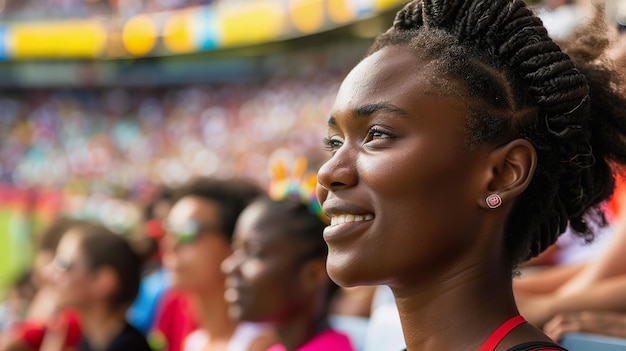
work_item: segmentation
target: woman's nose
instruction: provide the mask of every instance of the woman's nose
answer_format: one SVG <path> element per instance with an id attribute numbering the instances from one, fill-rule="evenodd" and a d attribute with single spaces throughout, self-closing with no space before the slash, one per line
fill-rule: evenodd
<path id="1" fill-rule="evenodd" d="M 320 168 L 318 172 L 318 185 L 317 190 L 319 199 L 325 198 L 326 193 L 337 191 L 343 188 L 347 188 L 355 185 L 358 180 L 355 164 L 355 151 L 350 149 L 345 144 L 325 163 Z"/>

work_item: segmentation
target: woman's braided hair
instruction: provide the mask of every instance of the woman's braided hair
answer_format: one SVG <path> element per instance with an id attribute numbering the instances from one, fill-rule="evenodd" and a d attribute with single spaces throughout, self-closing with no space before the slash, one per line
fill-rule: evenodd
<path id="1" fill-rule="evenodd" d="M 568 55 L 549 37 L 541 22 L 522 0 L 417 0 L 409 3 L 397 13 L 393 26 L 386 32 L 380 35 L 370 50 L 370 54 L 388 45 L 404 45 L 412 48 L 434 68 L 439 89 L 467 97 L 468 109 L 466 143 L 469 148 L 487 144 L 503 144 L 516 138 L 525 138 L 533 144 L 537 152 L 538 164 L 531 184 L 518 200 L 509 220 L 506 241 L 513 265 L 537 255 L 554 242 L 569 224 L 574 232 L 590 240 L 594 238 L 588 222 L 607 223 L 598 205 L 611 196 L 614 186 L 612 163 L 626 164 L 626 102 L 621 88 L 621 77 L 601 57 L 609 43 L 605 31 L 599 35 L 600 15 L 595 22 L 595 30 L 588 30 L 572 45 Z M 461 88 L 457 82 L 466 83 Z"/>

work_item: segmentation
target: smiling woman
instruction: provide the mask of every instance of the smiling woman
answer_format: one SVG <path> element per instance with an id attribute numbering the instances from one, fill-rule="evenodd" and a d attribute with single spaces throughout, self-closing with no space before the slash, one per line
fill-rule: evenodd
<path id="1" fill-rule="evenodd" d="M 331 329 L 327 315 L 331 298 L 337 287 L 330 280 L 325 269 L 327 248 L 321 236 L 325 224 L 316 213 L 312 213 L 307 205 L 296 199 L 289 198 L 278 201 L 263 198 L 256 201 L 245 209 L 237 223 L 233 245 L 234 252 L 222 263 L 222 268 L 227 275 L 225 296 L 230 305 L 229 312 L 232 318 L 241 321 L 266 322 L 274 328 L 279 343 L 266 351 L 354 351 L 347 335 Z"/>
<path id="2" fill-rule="evenodd" d="M 521 0 L 425 0 L 409 2 L 397 15 L 392 27 L 378 37 L 367 57 L 348 74 L 340 88 L 328 122 L 328 135 L 324 141 L 332 155 L 318 172 L 318 198 L 331 223 L 323 232 L 329 247 L 327 269 L 332 279 L 343 286 L 386 284 L 392 288 L 400 314 L 408 350 L 562 350 L 518 314 L 512 292 L 512 275 L 519 263 L 542 252 L 569 226 L 582 237 L 593 237 L 587 220 L 605 221 L 598 205 L 612 194 L 614 179 L 610 163 L 626 163 L 626 108 L 621 79 L 603 55 L 609 43 L 599 22 L 571 47 L 569 56 L 549 37 L 541 22 Z"/>

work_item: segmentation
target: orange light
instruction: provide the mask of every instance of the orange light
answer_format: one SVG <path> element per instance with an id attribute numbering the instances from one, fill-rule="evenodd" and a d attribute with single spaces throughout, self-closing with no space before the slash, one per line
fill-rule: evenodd
<path id="1" fill-rule="evenodd" d="M 166 47 L 173 52 L 178 53 L 184 53 L 193 51 L 197 48 L 194 42 L 192 26 L 194 17 L 190 11 L 181 11 L 176 13 L 172 13 L 171 17 L 166 21 L 163 32 L 163 39 Z"/>
<path id="2" fill-rule="evenodd" d="M 290 0 L 289 5 L 289 10 L 293 24 L 300 31 L 306 33 L 311 33 L 320 29 L 324 21 L 324 4 L 323 0 Z"/>
<path id="3" fill-rule="evenodd" d="M 345 23 L 350 21 L 354 19 L 356 15 L 354 7 L 346 0 L 328 0 L 328 9 L 330 17 L 334 22 L 339 23 Z"/>
<path id="4" fill-rule="evenodd" d="M 137 15 L 129 20 L 125 25 L 123 29 L 122 37 L 125 48 L 131 54 L 135 56 L 142 56 L 148 54 L 155 46 L 157 38 L 157 27 L 153 19 L 147 15 Z"/>

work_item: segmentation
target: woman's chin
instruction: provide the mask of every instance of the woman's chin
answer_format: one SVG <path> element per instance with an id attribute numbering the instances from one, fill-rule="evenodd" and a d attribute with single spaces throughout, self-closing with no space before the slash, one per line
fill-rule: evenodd
<path id="1" fill-rule="evenodd" d="M 239 322 L 248 320 L 244 309 L 241 308 L 241 306 L 234 304 L 229 304 L 228 313 L 231 320 L 235 321 L 239 321 Z"/>
<path id="2" fill-rule="evenodd" d="M 370 278 L 365 270 L 361 269 L 357 265 L 344 263 L 338 264 L 334 264 L 329 256 L 327 263 L 327 271 L 330 278 L 338 285 L 342 287 L 350 287 L 366 285 L 374 285 L 375 283 Z"/>

